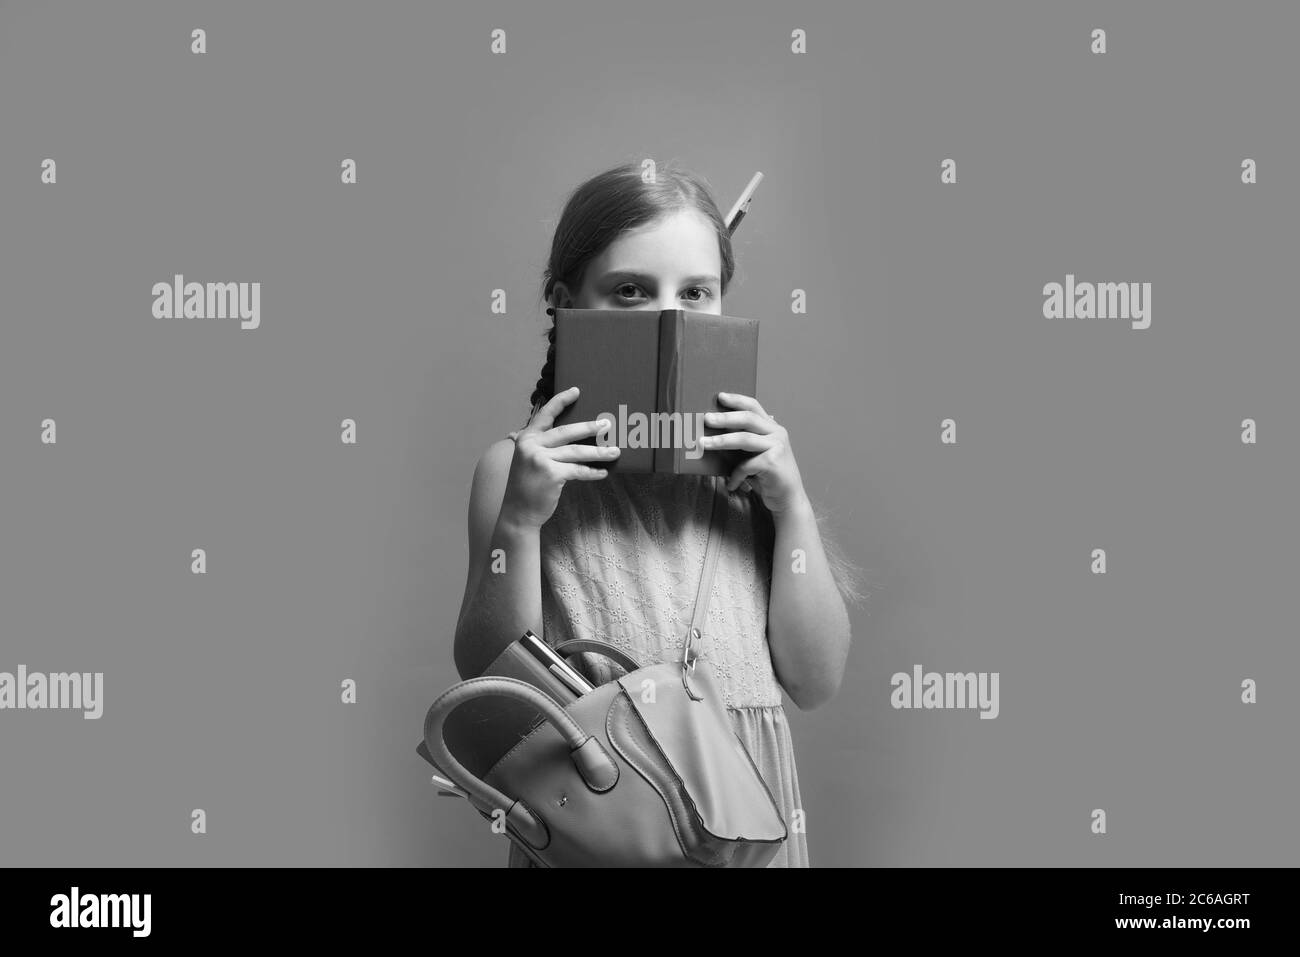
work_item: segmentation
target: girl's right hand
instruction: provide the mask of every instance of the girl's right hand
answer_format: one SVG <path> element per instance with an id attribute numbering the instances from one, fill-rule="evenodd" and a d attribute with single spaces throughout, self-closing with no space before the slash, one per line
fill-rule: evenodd
<path id="1" fill-rule="evenodd" d="M 611 425 L 607 420 L 585 421 L 554 427 L 555 418 L 578 397 L 579 389 L 575 386 L 555 395 L 537 411 L 527 426 L 513 435 L 515 446 L 500 512 L 512 521 L 526 526 L 539 528 L 554 514 L 564 482 L 574 479 L 585 481 L 602 479 L 608 475 L 608 469 L 581 464 L 588 461 L 601 462 L 615 460 L 621 452 L 617 445 L 571 444 L 597 434 Z"/>

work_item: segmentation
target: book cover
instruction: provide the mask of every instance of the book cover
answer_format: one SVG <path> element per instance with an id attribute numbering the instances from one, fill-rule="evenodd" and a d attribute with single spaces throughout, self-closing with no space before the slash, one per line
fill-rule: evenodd
<path id="1" fill-rule="evenodd" d="M 555 425 L 605 418 L 613 423 L 607 440 L 623 448 L 617 461 L 596 464 L 614 471 L 709 475 L 727 475 L 748 453 L 731 450 L 702 450 L 697 438 L 726 431 L 703 425 L 704 412 L 731 410 L 715 400 L 720 391 L 756 396 L 758 320 L 675 309 L 661 311 L 572 309 L 558 308 L 556 312 L 555 391 L 578 386 L 580 397 L 559 415 Z M 594 436 L 583 444 L 597 444 Z"/>

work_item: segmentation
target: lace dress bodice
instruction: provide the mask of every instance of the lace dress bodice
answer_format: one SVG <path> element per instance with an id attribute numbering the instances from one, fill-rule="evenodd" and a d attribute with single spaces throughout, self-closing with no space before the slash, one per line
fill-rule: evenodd
<path id="1" fill-rule="evenodd" d="M 750 494 L 728 494 L 721 478 L 614 472 L 602 480 L 566 482 L 555 514 L 541 529 L 544 639 L 552 645 L 571 638 L 594 638 L 616 645 L 644 665 L 680 658 L 699 587 L 711 511 L 710 482 L 728 502 L 727 520 L 719 542 L 718 561 L 703 631 L 702 652 L 729 708 L 781 705 L 781 690 L 773 669 L 766 633 L 771 549 L 755 547 L 761 535 Z M 583 654 L 581 662 L 600 684 L 614 674 L 604 657 Z"/>

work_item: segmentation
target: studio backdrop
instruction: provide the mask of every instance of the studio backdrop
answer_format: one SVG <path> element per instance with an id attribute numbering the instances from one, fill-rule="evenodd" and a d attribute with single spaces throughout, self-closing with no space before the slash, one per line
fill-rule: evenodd
<path id="1" fill-rule="evenodd" d="M 765 177 L 735 241 L 737 269 L 723 312 L 760 321 L 757 396 L 789 431 L 807 491 L 864 583 L 840 693 L 809 712 L 788 702 L 811 865 L 1274 865 L 1295 863 L 1298 525 L 1295 275 L 1300 8 L 1292 4 L 784 3 L 45 3 L 0 2 L 0 670 L 0 857 L 6 865 L 297 865 L 502 866 L 507 842 L 457 799 L 439 797 L 415 748 L 430 701 L 458 678 L 451 653 L 467 568 L 467 504 L 475 462 L 525 418 L 546 350 L 542 274 L 565 197 L 584 179 L 621 162 L 678 163 L 704 178 L 724 211 L 759 170 Z M 241 311 L 189 316 L 171 291 L 190 283 L 236 285 Z"/>

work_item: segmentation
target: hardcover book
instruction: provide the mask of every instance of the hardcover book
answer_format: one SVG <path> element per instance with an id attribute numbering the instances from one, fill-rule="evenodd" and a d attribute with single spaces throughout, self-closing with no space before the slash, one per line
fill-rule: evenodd
<path id="1" fill-rule="evenodd" d="M 555 392 L 578 385 L 580 396 L 555 420 L 557 425 L 605 418 L 612 424 L 600 441 L 621 446 L 622 452 L 615 461 L 586 463 L 618 472 L 654 472 L 703 475 L 728 475 L 749 453 L 738 450 L 704 450 L 698 446 L 699 437 L 733 431 L 704 425 L 704 412 L 733 410 L 717 401 L 719 391 L 756 396 L 758 321 L 680 309 L 660 311 L 556 308 Z M 599 444 L 594 436 L 580 444 Z"/>

